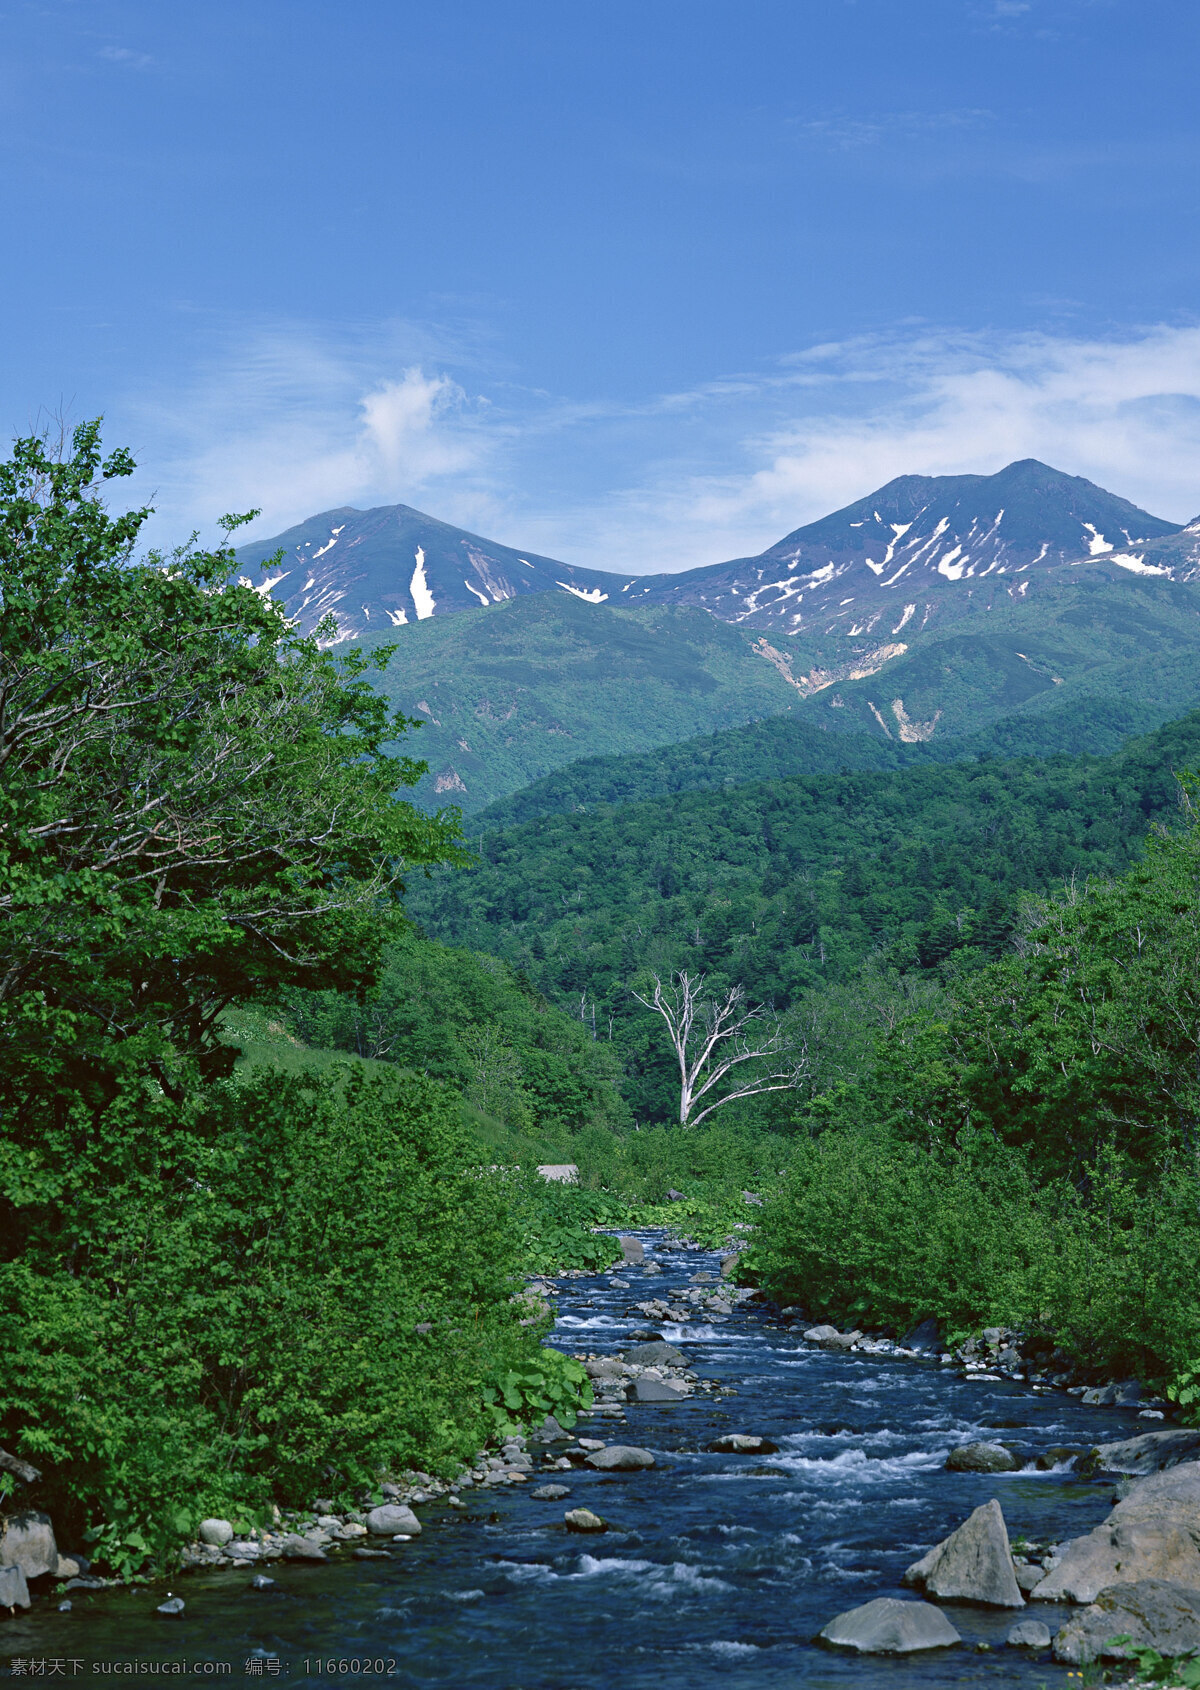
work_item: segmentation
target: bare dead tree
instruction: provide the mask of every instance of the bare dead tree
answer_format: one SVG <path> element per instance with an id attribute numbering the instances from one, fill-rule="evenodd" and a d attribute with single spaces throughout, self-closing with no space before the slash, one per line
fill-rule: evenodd
<path id="1" fill-rule="evenodd" d="M 663 1017 L 679 1064 L 681 1083 L 679 1117 L 682 1126 L 694 1126 L 728 1102 L 796 1086 L 807 1066 L 806 1053 L 766 1007 L 750 1004 L 741 985 L 732 986 L 721 996 L 705 996 L 706 976 L 680 971 L 665 983 L 655 974 L 650 997 L 634 991 L 634 998 Z"/>

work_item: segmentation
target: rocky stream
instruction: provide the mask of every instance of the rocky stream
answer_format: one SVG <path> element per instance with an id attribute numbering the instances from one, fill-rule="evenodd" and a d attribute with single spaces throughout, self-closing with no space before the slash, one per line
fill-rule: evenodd
<path id="1" fill-rule="evenodd" d="M 1093 1540 L 1092 1561 L 1061 1546 L 1099 1528 L 1130 1481 L 1079 1470 L 1074 1460 L 1097 1444 L 1143 1437 L 1165 1423 L 1142 1403 L 1101 1405 L 976 1366 L 972 1371 L 883 1342 L 814 1341 L 755 1297 L 724 1292 L 717 1256 L 644 1233 L 645 1259 L 607 1275 L 558 1281 L 553 1344 L 589 1359 L 598 1405 L 568 1436 L 511 1445 L 451 1493 L 395 1496 L 386 1519 L 312 1518 L 282 1538 L 203 1552 L 172 1588 L 36 1582 L 34 1604 L 3 1622 L 0 1672 L 11 1676 L 260 1678 L 322 1686 L 359 1678 L 467 1690 L 565 1690 L 586 1683 L 636 1690 L 834 1690 L 835 1686 L 1066 1685 L 1066 1667 L 1052 1658 L 1049 1635 L 1077 1618 L 1107 1555 L 1143 1555 L 1160 1522 L 1144 1509 Z M 912 1654 L 869 1654 L 829 1645 L 864 1622 L 842 1622 L 819 1640 L 836 1617 L 878 1602 L 868 1625 L 908 1624 L 919 1606 L 956 1635 Z M 1196 1551 L 1183 1528 L 1146 1567 L 1179 1566 Z M 990 1473 L 951 1454 L 975 1443 L 999 1448 Z M 973 1579 L 990 1580 L 1004 1607 L 962 1600 Z M 1076 1605 L 1026 1595 L 1077 1578 Z M 929 1553 L 967 1522 L 970 1529 L 938 1556 Z M 1030 1626 L 1025 1644 L 1006 1642 L 1014 1625 Z"/>

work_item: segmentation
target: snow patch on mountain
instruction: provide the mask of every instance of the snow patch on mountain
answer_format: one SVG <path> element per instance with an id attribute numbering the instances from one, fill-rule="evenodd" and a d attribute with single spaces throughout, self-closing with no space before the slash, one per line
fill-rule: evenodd
<path id="1" fill-rule="evenodd" d="M 418 620 L 428 619 L 434 615 L 436 607 L 434 597 L 427 584 L 425 568 L 425 553 L 422 547 L 417 546 L 415 553 L 415 567 L 411 578 L 410 591 Z"/>

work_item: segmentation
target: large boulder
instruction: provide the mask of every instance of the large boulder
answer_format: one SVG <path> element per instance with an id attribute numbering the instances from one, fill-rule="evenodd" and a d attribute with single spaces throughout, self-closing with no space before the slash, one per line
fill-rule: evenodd
<path id="1" fill-rule="evenodd" d="M 890 1598 L 879 1598 L 837 1616 L 822 1629 L 818 1639 L 829 1645 L 865 1653 L 898 1654 L 951 1646 L 961 1642 L 961 1638 L 942 1612 L 928 1603 Z"/>
<path id="2" fill-rule="evenodd" d="M 640 1264 L 644 1261 L 645 1255 L 644 1247 L 639 1239 L 631 1236 L 622 1236 L 617 1239 L 625 1262 L 631 1264 Z"/>
<path id="3" fill-rule="evenodd" d="M 1193 1462 L 1200 1458 L 1200 1430 L 1170 1429 L 1143 1434 L 1133 1438 L 1097 1445 L 1078 1458 L 1076 1466 L 1086 1471 L 1139 1475 L 1151 1475 L 1186 1462 Z"/>
<path id="4" fill-rule="evenodd" d="M 25 1573 L 18 1565 L 0 1567 L 0 1608 L 30 1608 L 31 1602 Z"/>
<path id="5" fill-rule="evenodd" d="M 953 1533 L 905 1571 L 903 1582 L 940 1600 L 972 1602 L 990 1606 L 1020 1608 L 1025 1603 L 1015 1576 L 1006 1526 L 999 1502 L 995 1498 L 977 1508 Z"/>
<path id="6" fill-rule="evenodd" d="M 1057 1566 L 1030 1592 L 1034 1600 L 1094 1603 L 1104 1588 L 1119 1583 L 1133 1583 L 1145 1580 L 1165 1580 L 1200 1591 L 1200 1555 L 1189 1533 L 1168 1522 L 1160 1525 L 1138 1522 L 1106 1524 L 1067 1544 Z"/>
<path id="7" fill-rule="evenodd" d="M 215 1517 L 203 1520 L 200 1524 L 197 1533 L 200 1542 L 220 1548 L 231 1542 L 234 1536 L 234 1528 L 229 1521 Z"/>
<path id="8" fill-rule="evenodd" d="M 283 1539 L 281 1546 L 281 1553 L 286 1560 L 300 1562 L 324 1562 L 328 1559 L 322 1544 L 317 1538 L 301 1536 L 297 1533 L 288 1533 Z"/>
<path id="9" fill-rule="evenodd" d="M 641 1366 L 651 1366 L 660 1367 L 664 1365 L 682 1366 L 686 1364 L 686 1357 L 679 1349 L 664 1340 L 658 1339 L 635 1345 L 623 1352 L 623 1360 Z"/>
<path id="10" fill-rule="evenodd" d="M 1099 1527 L 1067 1544 L 1057 1566 L 1032 1591 L 1034 1599 L 1094 1603 L 1106 1586 L 1159 1579 L 1200 1590 L 1200 1461 L 1179 1465 L 1139 1481 Z"/>
<path id="11" fill-rule="evenodd" d="M 1002 1445 L 985 1441 L 975 1441 L 958 1447 L 950 1451 L 946 1463 L 947 1470 L 963 1472 L 1000 1473 L 1014 1471 L 1021 1465 L 1016 1457 Z"/>
<path id="12" fill-rule="evenodd" d="M 367 1513 L 365 1523 L 370 1533 L 379 1536 L 391 1536 L 402 1533 L 413 1535 L 419 1535 L 422 1528 L 419 1520 L 410 1508 L 400 1504 L 390 1503 L 376 1507 Z"/>
<path id="13" fill-rule="evenodd" d="M 1128 1658 L 1134 1648 L 1152 1648 L 1164 1656 L 1177 1656 L 1200 1647 L 1200 1592 L 1168 1581 L 1154 1579 L 1113 1585 L 1100 1592 L 1096 1600 L 1070 1619 L 1059 1631 L 1054 1641 L 1054 1659 L 1068 1665 L 1082 1665 L 1104 1658 Z M 1129 1637 L 1129 1644 L 1114 1643 L 1116 1637 Z"/>
<path id="14" fill-rule="evenodd" d="M 20 1569 L 27 1580 L 55 1572 L 58 1562 L 58 1551 L 50 1518 L 44 1513 L 27 1510 L 0 1518 L 0 1568 L 15 1567 Z"/>
<path id="15" fill-rule="evenodd" d="M 655 1457 L 647 1450 L 633 1446 L 611 1445 L 592 1452 L 585 1459 L 588 1466 L 601 1471 L 635 1471 L 655 1466 Z"/>
<path id="16" fill-rule="evenodd" d="M 638 1402 L 676 1402 L 682 1400 L 687 1396 L 687 1392 L 661 1380 L 638 1378 L 634 1386 L 635 1397 Z"/>

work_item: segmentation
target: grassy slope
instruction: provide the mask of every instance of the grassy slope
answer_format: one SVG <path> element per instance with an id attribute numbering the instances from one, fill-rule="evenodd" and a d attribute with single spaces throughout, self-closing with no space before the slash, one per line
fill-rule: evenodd
<path id="1" fill-rule="evenodd" d="M 806 700 L 752 649 L 756 636 L 688 608 L 626 610 L 589 605 L 562 594 L 537 595 L 369 637 L 364 643 L 397 645 L 381 685 L 395 704 L 425 722 L 408 747 L 431 764 L 417 798 L 427 806 L 457 802 L 469 816 L 500 803 L 488 820 L 502 825 L 530 815 L 737 781 L 948 759 L 989 750 L 1000 754 L 1109 753 L 1128 735 L 1149 730 L 1200 702 L 1200 588 L 1162 581 L 1071 575 L 1028 602 L 983 611 L 910 639 L 909 650 L 867 679 L 836 684 Z M 815 636 L 784 642 L 795 674 L 803 674 L 821 646 Z M 895 700 L 911 722 L 936 725 L 929 741 L 902 743 Z"/>
<path id="2" fill-rule="evenodd" d="M 362 641 L 363 645 L 396 644 L 381 686 L 395 706 L 426 721 L 405 748 L 431 765 L 417 796 L 424 804 L 457 803 L 468 814 L 583 755 L 645 750 L 715 729 L 787 712 L 800 704 L 799 694 L 752 650 L 753 637 L 698 610 L 672 607 L 630 611 L 590 605 L 558 593 L 529 596 L 477 611 L 436 618 Z"/>
<path id="3" fill-rule="evenodd" d="M 894 701 L 899 700 L 909 721 L 935 725 L 932 744 L 949 735 L 977 734 L 1004 720 L 1032 724 L 1047 711 L 1053 716 L 1094 699 L 1121 701 L 1141 708 L 1143 730 L 1182 713 L 1200 701 L 1200 586 L 1132 577 L 1116 580 L 1081 572 L 1044 586 L 1030 602 L 1007 603 L 909 639 L 909 651 L 867 679 L 837 684 L 816 695 L 801 708 L 805 719 L 836 730 L 884 734 L 873 706 L 894 738 L 900 739 L 900 720 Z M 822 649 L 811 637 L 788 643 L 796 674 Z M 1100 751 L 1110 747 L 1098 744 L 1076 748 Z"/>

